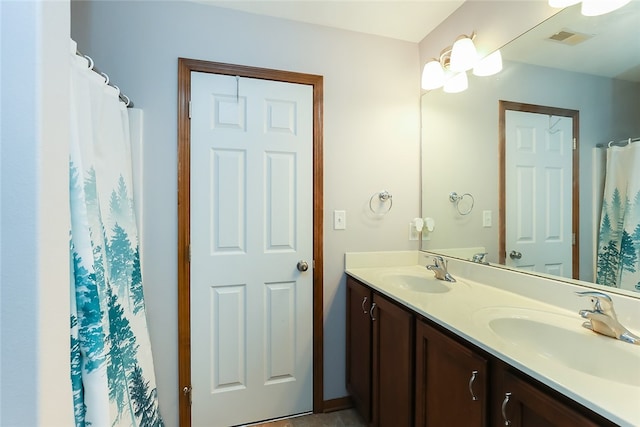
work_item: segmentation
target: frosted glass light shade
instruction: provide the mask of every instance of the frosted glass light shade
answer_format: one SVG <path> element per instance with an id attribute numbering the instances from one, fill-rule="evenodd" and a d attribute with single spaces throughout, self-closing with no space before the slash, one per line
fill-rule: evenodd
<path id="1" fill-rule="evenodd" d="M 443 86 L 445 78 L 444 71 L 438 60 L 432 60 L 425 64 L 423 69 L 421 81 L 421 87 L 426 90 L 431 90 L 439 88 Z"/>
<path id="2" fill-rule="evenodd" d="M 581 12 L 583 16 L 597 16 L 605 14 L 611 12 L 624 6 L 631 1 L 629 0 L 582 0 Z"/>
<path id="3" fill-rule="evenodd" d="M 477 52 L 474 44 L 471 38 L 467 37 L 461 37 L 453 45 L 451 54 L 450 67 L 451 71 L 456 72 L 461 72 L 469 70 L 474 67 L 474 66 L 477 61 Z"/>
<path id="4" fill-rule="evenodd" d="M 444 92 L 451 93 L 458 93 L 463 91 L 468 88 L 468 80 L 466 72 L 461 72 L 448 79 L 445 83 L 443 88 Z"/>
<path id="5" fill-rule="evenodd" d="M 580 2 L 582 0 L 549 0 L 548 3 L 550 7 L 557 8 L 563 8 L 571 6 L 576 4 Z"/>
<path id="6" fill-rule="evenodd" d="M 502 59 L 500 50 L 497 50 L 484 58 L 475 65 L 473 69 L 473 74 L 477 76 L 490 76 L 496 74 L 502 70 Z"/>

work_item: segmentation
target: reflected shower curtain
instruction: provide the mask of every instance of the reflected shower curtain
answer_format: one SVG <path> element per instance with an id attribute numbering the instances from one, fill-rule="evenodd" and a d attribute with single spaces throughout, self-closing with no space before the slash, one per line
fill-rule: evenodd
<path id="1" fill-rule="evenodd" d="M 137 230 L 133 206 L 130 145 L 127 111 L 115 88 L 106 85 L 102 77 L 88 68 L 87 60 L 76 55 L 75 43 L 71 42 L 71 64 L 70 204 L 71 208 L 70 261 L 71 275 L 71 376 L 76 426 L 162 426 L 157 400 L 154 371 L 145 313 Z"/>
<path id="2" fill-rule="evenodd" d="M 613 146 L 607 149 L 607 159 L 603 202 L 598 243 L 597 268 L 597 283 L 603 285 L 640 292 L 640 143 L 635 142 L 622 147 Z"/>

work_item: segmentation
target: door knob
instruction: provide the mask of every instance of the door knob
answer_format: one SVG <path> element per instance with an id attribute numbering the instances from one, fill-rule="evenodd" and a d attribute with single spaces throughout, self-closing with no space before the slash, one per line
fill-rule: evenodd
<path id="1" fill-rule="evenodd" d="M 521 259 L 522 257 L 522 253 L 514 250 L 512 250 L 509 256 L 510 256 L 511 259 Z"/>
<path id="2" fill-rule="evenodd" d="M 302 260 L 297 263 L 297 268 L 300 272 L 304 272 L 308 270 L 309 267 L 307 262 Z"/>

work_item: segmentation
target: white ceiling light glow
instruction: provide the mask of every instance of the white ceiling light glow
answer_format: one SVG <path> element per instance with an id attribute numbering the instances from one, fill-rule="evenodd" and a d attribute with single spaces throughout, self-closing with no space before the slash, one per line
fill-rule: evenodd
<path id="1" fill-rule="evenodd" d="M 496 74 L 502 70 L 502 58 L 499 50 L 484 58 L 480 59 L 473 41 L 476 35 L 474 31 L 470 36 L 463 35 L 458 37 L 452 46 L 447 47 L 441 51 L 439 59 L 432 59 L 425 64 L 422 75 L 421 85 L 424 90 L 433 90 L 442 87 L 446 93 L 458 93 L 468 89 L 468 80 L 467 71 L 473 69 L 473 74 L 477 76 L 488 76 Z"/>
<path id="2" fill-rule="evenodd" d="M 574 5 L 582 2 L 581 9 L 582 16 L 599 16 L 614 11 L 624 6 L 630 2 L 630 0 L 548 0 L 549 6 L 556 8 L 562 8 Z"/>

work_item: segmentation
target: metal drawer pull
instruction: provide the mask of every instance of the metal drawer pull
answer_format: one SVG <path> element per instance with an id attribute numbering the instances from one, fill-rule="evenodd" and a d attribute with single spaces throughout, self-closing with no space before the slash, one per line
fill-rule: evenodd
<path id="1" fill-rule="evenodd" d="M 364 296 L 363 299 L 361 306 L 364 314 L 367 314 L 367 312 L 365 308 L 365 304 L 366 304 L 368 298 L 366 297 L 368 296 Z"/>
<path id="2" fill-rule="evenodd" d="M 374 311 L 376 307 L 376 303 L 371 304 L 370 315 L 372 321 L 374 321 L 377 319 L 374 316 Z"/>
<path id="3" fill-rule="evenodd" d="M 473 370 L 472 373 L 471 377 L 468 384 L 469 391 L 471 395 L 473 401 L 475 401 L 479 400 L 477 396 L 474 393 L 473 389 L 473 385 L 476 379 L 478 372 L 477 370 Z"/>
<path id="4" fill-rule="evenodd" d="M 502 403 L 501 410 L 504 423 L 505 426 L 510 426 L 511 422 L 508 418 L 506 414 L 506 407 L 509 401 L 512 394 L 511 392 L 507 392 L 506 394 L 505 392 L 505 397 Z"/>

